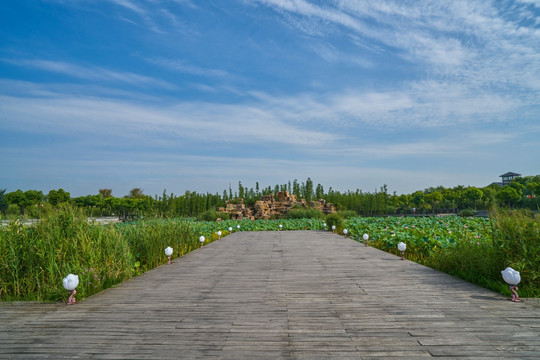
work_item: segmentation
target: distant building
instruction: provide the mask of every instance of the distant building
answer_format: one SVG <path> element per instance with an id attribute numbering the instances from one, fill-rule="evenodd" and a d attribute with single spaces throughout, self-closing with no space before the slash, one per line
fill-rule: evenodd
<path id="1" fill-rule="evenodd" d="M 514 178 L 522 176 L 521 175 L 521 174 L 510 172 L 508 172 L 504 174 L 499 176 L 500 177 L 502 178 L 502 185 L 504 186 L 508 184 L 514 180 Z"/>
<path id="2" fill-rule="evenodd" d="M 512 172 L 508 172 L 499 176 L 502 178 L 502 182 L 494 182 L 489 185 L 494 185 L 505 186 L 512 182 L 514 179 L 521 176 L 521 174 L 516 173 Z"/>

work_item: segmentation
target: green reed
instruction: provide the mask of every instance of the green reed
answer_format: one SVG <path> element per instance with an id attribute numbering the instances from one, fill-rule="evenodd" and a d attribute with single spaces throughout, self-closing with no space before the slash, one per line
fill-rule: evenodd
<path id="1" fill-rule="evenodd" d="M 508 211 L 494 210 L 491 215 L 491 225 L 487 239 L 479 241 L 472 239 L 462 239 L 453 246 L 433 252 L 423 263 L 428 266 L 509 296 L 511 295 L 509 288 L 502 279 L 501 272 L 508 266 L 520 272 L 521 280 L 519 287 L 519 293 L 521 297 L 540 297 L 540 219 L 535 219 L 529 211 Z"/>
<path id="2" fill-rule="evenodd" d="M 82 299 L 121 282 L 131 277 L 160 265 L 167 261 L 164 251 L 165 247 L 170 246 L 174 248 L 173 257 L 181 256 L 198 246 L 197 238 L 188 221 L 148 221 L 135 224 L 100 225 L 90 224 L 82 212 L 65 207 L 63 210 L 45 217 L 33 226 L 24 226 L 15 221 L 0 230 L 0 300 L 24 300 L 55 301 L 67 298 L 68 294 L 62 285 L 62 279 L 70 273 L 78 275 L 80 281 L 77 290 L 77 298 Z"/>

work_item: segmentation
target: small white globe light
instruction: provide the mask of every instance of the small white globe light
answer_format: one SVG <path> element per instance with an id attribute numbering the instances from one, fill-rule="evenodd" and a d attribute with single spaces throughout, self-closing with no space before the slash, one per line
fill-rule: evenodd
<path id="1" fill-rule="evenodd" d="M 501 271 L 504 280 L 507 284 L 512 285 L 518 285 L 521 279 L 520 277 L 520 273 L 512 268 L 511 267 L 507 267 L 504 271 Z"/>
<path id="2" fill-rule="evenodd" d="M 332 232 L 334 232 L 334 231 L 336 227 L 337 226 L 333 225 L 332 225 L 331 229 L 332 227 Z"/>
<path id="3" fill-rule="evenodd" d="M 232 227 L 229 227 L 228 230 L 230 232 L 232 232 L 233 228 L 232 230 Z"/>
<path id="4" fill-rule="evenodd" d="M 205 240 L 205 237 L 204 236 L 200 236 L 199 239 L 201 247 L 203 247 L 203 244 Z"/>
<path id="5" fill-rule="evenodd" d="M 368 234 L 364 234 L 363 237 L 363 238 L 366 242 L 369 238 L 369 235 Z"/>
<path id="6" fill-rule="evenodd" d="M 345 236 L 346 238 L 347 236 L 348 231 L 346 228 L 345 230 L 344 228 L 343 233 Z"/>
<path id="7" fill-rule="evenodd" d="M 168 258 L 168 264 L 171 264 L 171 256 L 173 252 L 173 249 L 171 247 L 167 247 L 165 250 L 165 253 Z"/>
<path id="8" fill-rule="evenodd" d="M 283 228 L 282 224 L 279 224 L 279 229 L 282 230 L 282 226 Z"/>
<path id="9" fill-rule="evenodd" d="M 222 234 L 222 232 L 221 231 L 217 231 L 218 238 L 219 240 Z"/>
<path id="10" fill-rule="evenodd" d="M 510 287 L 511 293 L 512 291 L 512 296 L 511 300 L 514 302 L 518 302 L 522 301 L 520 300 L 516 290 L 518 290 L 517 286 L 521 280 L 520 273 L 512 268 L 511 267 L 507 267 L 504 271 L 501 271 L 503 278 L 503 279 Z"/>
<path id="11" fill-rule="evenodd" d="M 71 291 L 75 290 L 79 283 L 79 279 L 78 275 L 70 274 L 64 278 L 63 281 L 63 285 L 66 290 Z"/>
<path id="12" fill-rule="evenodd" d="M 237 225 L 237 229 L 239 230 L 240 229 L 240 225 Z"/>
<path id="13" fill-rule="evenodd" d="M 402 242 L 401 241 L 398 245 L 398 249 L 401 253 L 402 257 L 401 260 L 404 260 L 404 253 L 406 249 L 406 244 Z"/>
<path id="14" fill-rule="evenodd" d="M 77 287 L 79 283 L 79 279 L 78 275 L 70 274 L 63 279 L 63 284 L 64 288 L 70 292 L 70 296 L 67 303 L 69 305 L 77 303 L 74 297 L 76 293 L 75 287 L 76 288 Z"/>

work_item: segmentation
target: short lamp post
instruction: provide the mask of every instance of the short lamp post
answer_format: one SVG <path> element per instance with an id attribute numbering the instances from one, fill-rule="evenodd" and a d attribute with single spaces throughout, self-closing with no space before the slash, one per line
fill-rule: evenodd
<path id="1" fill-rule="evenodd" d="M 230 227 L 228 229 L 229 233 L 231 233 L 233 229 L 234 228 Z"/>
<path id="2" fill-rule="evenodd" d="M 279 229 L 281 232 L 283 225 L 282 224 L 279 224 Z"/>
<path id="3" fill-rule="evenodd" d="M 334 226 L 333 224 L 332 226 L 331 229 L 332 227 L 332 231 L 333 233 L 336 228 L 335 224 Z"/>
<path id="4" fill-rule="evenodd" d="M 70 293 L 69 301 L 68 299 L 67 305 L 71 305 L 76 303 L 75 296 L 76 292 L 75 288 L 79 285 L 79 280 L 78 275 L 69 274 L 69 275 L 64 278 L 63 280 L 63 284 L 64 288 Z"/>
<path id="5" fill-rule="evenodd" d="M 511 301 L 516 302 L 521 302 L 521 300 L 518 295 L 516 290 L 518 290 L 518 285 L 521 279 L 520 277 L 520 273 L 512 268 L 511 267 L 507 267 L 504 271 L 501 272 L 504 280 L 510 287 L 511 293 L 512 291 L 512 296 Z"/>
<path id="6" fill-rule="evenodd" d="M 368 242 L 369 236 L 366 232 L 363 236 L 364 242 L 365 240 L 365 244 L 366 248 L 368 246 Z"/>
<path id="7" fill-rule="evenodd" d="M 240 229 L 240 225 L 237 225 L 237 231 L 241 230 Z"/>
<path id="8" fill-rule="evenodd" d="M 168 264 L 171 264 L 171 256 L 173 252 L 173 249 L 171 247 L 167 247 L 165 250 L 165 253 L 168 258 Z"/>
<path id="9" fill-rule="evenodd" d="M 200 247 L 202 248 L 205 240 L 205 237 L 204 236 L 200 236 L 199 239 L 200 243 Z"/>
<path id="10" fill-rule="evenodd" d="M 347 229 L 343 229 L 343 233 L 345 237 L 347 237 L 348 231 Z"/>
<path id="11" fill-rule="evenodd" d="M 222 234 L 222 232 L 221 231 L 217 231 L 218 239 L 220 239 Z"/>
<path id="12" fill-rule="evenodd" d="M 401 241 L 398 245 L 398 249 L 401 253 L 401 260 L 404 260 L 404 253 L 406 249 L 406 244 L 402 242 Z"/>

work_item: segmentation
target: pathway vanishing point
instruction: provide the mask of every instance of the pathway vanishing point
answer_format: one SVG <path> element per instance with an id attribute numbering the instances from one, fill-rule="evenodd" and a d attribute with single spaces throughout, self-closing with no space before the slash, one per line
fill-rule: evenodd
<path id="1" fill-rule="evenodd" d="M 440 359 L 540 359 L 540 307 L 530 303 L 512 303 L 500 295 L 425 267 L 328 232 L 310 231 L 276 232 L 237 232 L 134 279 L 73 305 L 26 303 L 0 303 L 0 359 L 384 359 L 388 358 L 419 359 L 436 357 Z"/>

